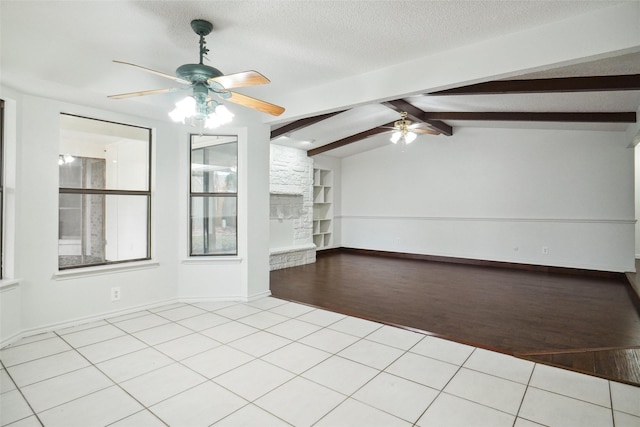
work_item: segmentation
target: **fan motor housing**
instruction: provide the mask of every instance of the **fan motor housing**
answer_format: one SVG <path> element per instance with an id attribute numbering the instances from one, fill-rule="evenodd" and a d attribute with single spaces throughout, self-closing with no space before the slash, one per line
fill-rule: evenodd
<path id="1" fill-rule="evenodd" d="M 176 69 L 176 73 L 177 77 L 187 80 L 194 83 L 201 82 L 206 82 L 208 79 L 221 76 L 224 74 L 217 69 L 213 67 L 202 64 L 184 64 Z"/>

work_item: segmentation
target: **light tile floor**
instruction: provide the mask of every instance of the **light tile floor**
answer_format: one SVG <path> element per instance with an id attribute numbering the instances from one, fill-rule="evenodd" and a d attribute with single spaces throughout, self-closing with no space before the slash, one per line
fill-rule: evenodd
<path id="1" fill-rule="evenodd" d="M 532 427 L 536 426 L 585 427 L 640 427 L 640 389 L 523 360 L 413 332 L 269 297 L 250 303 L 216 303 L 174 304 L 26 338 L 0 351 L 0 425 L 5 426 L 62 426 L 66 427 L 123 426 L 329 426 L 449 426 Z"/>

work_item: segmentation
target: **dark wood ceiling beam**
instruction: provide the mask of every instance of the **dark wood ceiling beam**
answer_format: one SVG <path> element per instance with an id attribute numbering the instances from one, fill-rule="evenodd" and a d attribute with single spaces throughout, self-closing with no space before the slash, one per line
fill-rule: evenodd
<path id="1" fill-rule="evenodd" d="M 298 120 L 276 129 L 271 132 L 270 140 L 290 132 L 293 132 L 302 129 L 346 111 L 345 109 L 340 111 L 332 112 L 317 116 L 310 117 Z"/>
<path id="2" fill-rule="evenodd" d="M 594 123 L 636 123 L 636 112 L 599 112 L 595 113 L 589 112 L 513 112 L 426 112 L 424 114 L 425 118 L 437 120 L 465 120 L 488 121 L 516 121 L 539 122 L 571 122 Z"/>
<path id="3" fill-rule="evenodd" d="M 548 93 L 577 92 L 614 91 L 640 90 L 640 74 L 626 75 L 602 76 L 535 79 L 513 80 L 498 80 L 470 85 L 429 93 L 429 95 L 476 95 L 499 94 Z"/>
<path id="4" fill-rule="evenodd" d="M 371 136 L 390 131 L 389 127 L 393 127 L 393 122 L 381 126 L 379 127 L 373 128 L 359 133 L 333 142 L 307 151 L 307 155 L 310 157 L 328 151 L 356 142 Z"/>
<path id="5" fill-rule="evenodd" d="M 407 112 L 407 118 L 415 122 L 424 122 L 424 119 L 422 117 L 423 111 L 403 99 L 394 100 L 385 102 L 381 104 L 399 113 L 403 112 Z"/>
<path id="6" fill-rule="evenodd" d="M 404 100 L 398 99 L 399 100 L 388 101 L 381 104 L 398 112 L 406 112 L 409 120 L 419 123 L 425 123 L 442 134 L 450 137 L 453 133 L 452 127 L 442 121 L 425 118 L 424 111 L 416 107 Z"/>

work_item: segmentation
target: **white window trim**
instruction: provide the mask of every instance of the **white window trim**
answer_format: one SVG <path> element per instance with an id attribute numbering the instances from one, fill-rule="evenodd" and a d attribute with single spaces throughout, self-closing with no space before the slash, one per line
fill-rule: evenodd
<path id="1" fill-rule="evenodd" d="M 204 264 L 239 264 L 244 260 L 238 256 L 197 256 L 195 257 L 188 257 L 182 260 L 181 264 L 191 265 Z"/>
<path id="2" fill-rule="evenodd" d="M 101 275 L 107 275 L 117 273 L 155 268 L 159 268 L 160 264 L 158 261 L 148 260 L 143 261 L 125 262 L 114 264 L 82 267 L 57 271 L 52 278 L 55 280 L 64 280 Z"/>
<path id="3" fill-rule="evenodd" d="M 3 157 L 4 164 L 2 169 L 4 174 L 3 181 L 3 194 L 4 199 L 2 205 L 4 211 L 2 217 L 4 223 L 2 225 L 2 245 L 3 266 L 4 270 L 2 274 L 3 279 L 0 282 L 0 287 L 9 286 L 19 283 L 15 276 L 15 244 L 16 222 L 15 214 L 16 212 L 16 176 L 17 154 L 17 106 L 16 101 L 10 98 L 3 97 L 4 103 L 4 148 Z"/>

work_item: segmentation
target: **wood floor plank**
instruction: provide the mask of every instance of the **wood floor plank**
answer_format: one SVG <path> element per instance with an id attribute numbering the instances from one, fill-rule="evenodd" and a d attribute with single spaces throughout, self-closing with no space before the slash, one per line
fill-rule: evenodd
<path id="1" fill-rule="evenodd" d="M 626 281 L 610 277 L 591 277 L 487 267 L 391 258 L 339 252 L 319 256 L 316 263 L 271 272 L 271 292 L 276 297 L 300 302 L 355 316 L 417 329 L 460 342 L 511 354 L 610 348 L 630 348 L 640 346 L 640 319 L 637 296 Z M 591 363 L 586 355 L 571 361 L 583 368 Z"/>
<path id="2" fill-rule="evenodd" d="M 595 356 L 595 369 L 596 373 L 602 376 L 613 378 L 624 378 L 626 381 L 640 384 L 640 349 L 624 349 L 620 350 L 616 350 L 597 352 Z"/>

